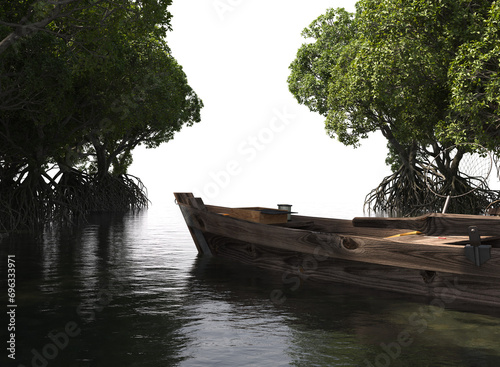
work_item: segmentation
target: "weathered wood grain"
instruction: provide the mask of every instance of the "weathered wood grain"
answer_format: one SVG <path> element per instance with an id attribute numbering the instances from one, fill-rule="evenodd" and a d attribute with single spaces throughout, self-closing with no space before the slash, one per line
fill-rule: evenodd
<path id="1" fill-rule="evenodd" d="M 433 213 L 432 214 L 411 218 L 393 218 L 371 217 L 360 217 L 354 218 L 352 222 L 355 227 L 364 227 L 387 228 L 415 230 L 425 233 L 427 235 L 445 236 L 449 235 L 464 236 L 468 235 L 468 226 L 477 226 L 481 235 L 496 236 L 500 236 L 500 218 L 495 216 L 466 215 Z"/>
<path id="2" fill-rule="evenodd" d="M 338 282 L 376 289 L 435 298 L 442 303 L 461 301 L 472 304 L 500 306 L 500 248 L 491 248 L 491 260 L 479 267 L 465 258 L 464 244 L 468 242 L 467 230 L 469 225 L 475 225 L 488 234 L 481 241 L 498 244 L 498 237 L 495 233 L 500 218 L 450 215 L 430 215 L 412 219 L 372 218 L 358 218 L 354 221 L 300 216 L 292 216 L 292 222 L 271 225 L 256 223 L 228 216 L 230 208 L 205 205 L 202 200 L 187 193 L 175 195 L 199 252 L 212 254 L 216 256 L 284 273 L 284 283 L 292 284 L 310 279 L 319 282 Z M 427 235 L 408 235 L 397 237 L 387 237 L 414 230 L 427 233 Z M 466 228 L 463 234 L 462 225 Z"/>
<path id="3" fill-rule="evenodd" d="M 436 242 L 431 244 L 412 240 L 404 240 L 406 236 L 395 239 L 358 236 L 312 231 L 253 223 L 189 207 L 188 208 L 193 225 L 204 233 L 215 234 L 243 241 L 290 251 L 309 254 L 319 253 L 334 258 L 422 270 L 437 271 L 459 274 L 477 275 L 500 278 L 500 249 L 491 249 L 492 259 L 479 268 L 465 258 L 464 253 L 464 247 Z"/>
<path id="4" fill-rule="evenodd" d="M 211 251 L 208 245 L 202 232 L 198 229 L 191 225 L 191 219 L 188 208 L 192 205 L 200 210 L 204 210 L 204 205 L 200 198 L 194 198 L 193 193 L 175 193 L 175 198 L 180 208 L 186 222 L 188 229 L 197 249 L 198 253 L 203 253 L 207 255 L 211 255 Z"/>
<path id="5" fill-rule="evenodd" d="M 230 216 L 241 219 L 258 223 L 266 224 L 283 223 L 287 223 L 287 218 L 288 212 L 276 209 L 274 210 L 266 208 L 258 207 L 253 207 L 251 208 L 232 208 L 228 214 Z"/>
<path id="6" fill-rule="evenodd" d="M 416 270 L 345 260 L 317 257 L 310 255 L 280 250 L 239 241 L 230 238 L 213 235 L 208 235 L 207 240 L 216 255 L 223 258 L 282 273 L 283 289 L 296 290 L 303 282 L 320 282 L 326 286 L 330 282 L 348 284 L 360 287 L 406 294 L 428 298 L 432 300 L 434 305 L 438 307 L 444 307 L 460 301 L 467 304 L 477 304 L 496 307 L 500 306 L 500 289 L 497 280 L 474 276 L 467 276 L 438 272 L 424 272 Z"/>

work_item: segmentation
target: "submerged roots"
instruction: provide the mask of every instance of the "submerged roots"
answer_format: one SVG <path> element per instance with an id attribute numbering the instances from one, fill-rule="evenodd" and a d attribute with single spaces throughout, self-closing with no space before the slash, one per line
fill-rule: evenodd
<path id="1" fill-rule="evenodd" d="M 124 212 L 141 210 L 148 207 L 149 202 L 146 189 L 142 182 L 136 177 L 126 174 L 118 176 L 105 175 L 99 178 L 75 170 L 63 174 L 58 182 L 47 180 L 40 176 L 26 177 L 20 185 L 0 185 L 0 232 L 7 232 L 23 230 L 36 231 L 52 223 L 72 224 L 81 221 L 89 214 L 96 212 Z"/>
<path id="2" fill-rule="evenodd" d="M 129 175 L 111 176 L 109 175 L 95 181 L 91 187 L 91 198 L 89 198 L 89 208 L 91 212 L 123 212 L 140 210 L 147 207 L 149 203 L 145 187 L 137 177 Z"/>

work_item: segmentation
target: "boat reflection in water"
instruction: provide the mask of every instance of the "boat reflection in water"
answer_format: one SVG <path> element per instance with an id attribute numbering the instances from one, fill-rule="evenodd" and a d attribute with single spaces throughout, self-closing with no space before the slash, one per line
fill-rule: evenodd
<path id="1" fill-rule="evenodd" d="M 3 260 L 10 254 L 16 256 L 16 365 L 57 367 L 158 366 L 323 366 L 342 365 L 351 367 L 386 365 L 385 360 L 390 357 L 391 366 L 498 366 L 500 361 L 499 316 L 457 310 L 458 301 L 447 303 L 445 310 L 431 305 L 432 298 L 413 303 L 404 295 L 339 284 L 314 282 L 308 276 L 315 263 L 302 263 L 303 269 L 295 268 L 268 270 L 221 258 L 198 256 L 177 206 L 166 207 L 123 216 L 102 215 L 90 219 L 88 224 L 75 228 L 54 228 L 37 241 L 22 235 L 1 239 L 0 255 Z M 65 332 L 68 323 L 75 323 L 79 334 L 58 339 L 59 348 L 52 337 Z"/>
<path id="2" fill-rule="evenodd" d="M 212 257 L 199 257 L 192 268 L 190 282 L 190 293 L 192 297 L 189 308 L 195 317 L 182 331 L 192 337 L 183 354 L 189 357 L 182 365 L 190 366 L 204 360 L 229 365 L 238 362 L 244 365 L 257 365 L 265 360 L 282 366 L 301 365 L 324 366 L 340 365 L 347 366 L 378 366 L 382 365 L 407 366 L 489 366 L 500 361 L 500 343 L 498 336 L 500 321 L 497 316 L 465 312 L 452 308 L 452 303 L 445 309 L 437 307 L 419 298 L 413 302 L 406 296 L 390 292 L 371 291 L 366 289 L 339 284 L 324 284 L 305 282 L 295 289 L 283 281 L 286 277 L 282 273 L 234 263 L 229 260 Z M 272 295 L 277 290 L 283 291 L 284 302 L 279 303 L 273 302 Z"/>

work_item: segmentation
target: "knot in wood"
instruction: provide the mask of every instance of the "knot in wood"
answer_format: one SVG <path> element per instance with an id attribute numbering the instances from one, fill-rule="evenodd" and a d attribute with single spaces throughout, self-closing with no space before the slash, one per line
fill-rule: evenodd
<path id="1" fill-rule="evenodd" d="M 256 246 L 252 244 L 248 244 L 245 249 L 247 253 L 250 257 L 255 258 L 257 257 L 257 252 L 255 247 Z"/>
<path id="2" fill-rule="evenodd" d="M 421 271 L 420 274 L 422 277 L 425 283 L 428 284 L 432 283 L 436 277 L 436 272 L 434 271 Z"/>
<path id="3" fill-rule="evenodd" d="M 360 246 L 359 245 L 355 240 L 350 237 L 346 237 L 342 238 L 342 245 L 345 249 L 352 250 L 356 249 Z"/>

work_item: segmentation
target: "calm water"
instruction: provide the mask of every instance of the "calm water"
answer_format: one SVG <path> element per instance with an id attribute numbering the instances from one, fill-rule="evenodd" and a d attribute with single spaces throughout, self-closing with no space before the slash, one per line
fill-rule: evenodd
<path id="1" fill-rule="evenodd" d="M 500 315 L 493 310 L 490 314 L 438 309 L 394 295 L 372 293 L 341 286 L 330 286 L 324 289 L 314 288 L 306 284 L 292 291 L 282 281 L 282 274 L 273 274 L 196 256 L 195 248 L 177 208 L 173 205 L 165 210 L 152 209 L 148 212 L 122 217 L 97 217 L 78 230 L 55 230 L 36 243 L 27 238 L 3 239 L 0 250 L 2 279 L 6 279 L 7 255 L 16 255 L 16 361 L 7 358 L 9 352 L 3 347 L 0 366 L 182 366 L 500 366 Z M 280 304 L 272 303 L 270 293 L 277 288 L 286 292 L 286 300 Z M 1 329 L 5 347 L 9 322 L 4 308 Z M 3 303 L 7 302 L 6 282 L 2 282 Z"/>

